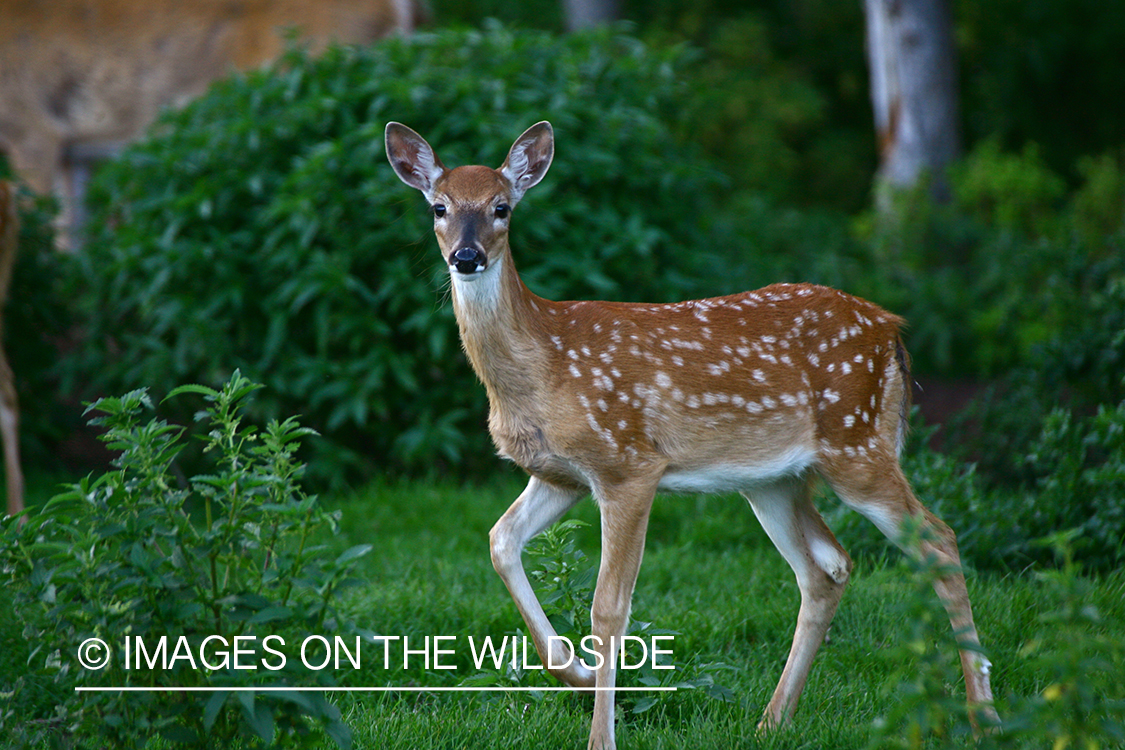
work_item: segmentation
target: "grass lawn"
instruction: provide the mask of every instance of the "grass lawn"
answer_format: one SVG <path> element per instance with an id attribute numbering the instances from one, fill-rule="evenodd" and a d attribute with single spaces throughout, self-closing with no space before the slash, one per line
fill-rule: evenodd
<path id="1" fill-rule="evenodd" d="M 793 576 L 740 497 L 659 496 L 654 507 L 645 558 L 634 599 L 634 618 L 675 634 L 671 647 L 675 672 L 661 674 L 667 684 L 709 677 L 725 689 L 726 701 L 699 687 L 658 694 L 629 693 L 618 698 L 618 744 L 623 748 L 855 748 L 872 746 L 873 728 L 880 717 L 909 704 L 919 671 L 937 669 L 938 691 L 956 706 L 963 698 L 959 669 L 952 647 L 926 657 L 928 644 L 914 644 L 916 619 L 933 615 L 939 633 L 949 628 L 931 590 L 919 598 L 919 582 L 893 550 L 884 561 L 860 559 L 827 641 L 819 653 L 793 724 L 769 737 L 755 734 L 755 725 L 781 673 L 794 627 L 799 595 Z M 340 534 L 322 541 L 334 550 L 367 543 L 375 547 L 356 568 L 357 584 L 346 593 L 346 609 L 359 626 L 381 635 L 407 637 L 416 645 L 427 636 L 453 636 L 447 670 L 426 669 L 417 655 L 404 670 L 395 649 L 388 669 L 380 652 L 365 649 L 362 667 L 335 672 L 342 686 L 458 686 L 477 673 L 466 640 L 525 633 L 523 622 L 489 560 L 488 530 L 523 487 L 520 477 L 507 473 L 484 487 L 420 482 L 375 485 L 324 502 L 343 513 Z M 1119 644 L 1089 661 L 1100 674 L 1087 674 L 1116 714 L 1079 716 L 1079 722 L 1122 722 L 1125 627 L 1125 572 L 1052 582 L 1035 575 L 978 575 L 968 570 L 968 582 L 979 629 L 993 666 L 993 683 L 1001 716 L 1025 724 L 1020 708 L 1060 681 L 1043 658 L 1058 655 L 1055 661 L 1088 657 L 1088 643 Z M 593 699 L 570 693 L 356 693 L 333 694 L 358 748 L 584 748 Z M 47 716 L 59 697 L 46 682 L 22 685 L 40 695 L 10 694 L 30 650 L 9 607 L 0 612 L 0 727 L 22 721 L 4 702 Z M 590 524 L 574 533 L 588 566 L 596 565 L 599 549 L 596 507 L 585 501 L 571 515 Z M 903 735 L 904 747 L 972 747 L 967 736 L 936 738 L 914 745 Z M 1077 626 L 1066 616 L 1078 607 L 1096 607 L 1098 617 Z M 639 673 L 621 672 L 620 685 L 641 686 Z M 551 685 L 554 680 L 534 672 L 522 684 Z M 1040 738 L 1003 747 L 1051 747 Z"/>
<path id="2" fill-rule="evenodd" d="M 618 742 L 626 748 L 809 747 L 866 747 L 875 721 L 902 698 L 896 689 L 910 680 L 898 671 L 921 668 L 900 655 L 909 636 L 904 611 L 918 611 L 917 583 L 894 551 L 887 562 L 860 560 L 826 643 L 818 656 L 792 727 L 770 737 L 758 737 L 753 730 L 783 668 L 800 598 L 792 575 L 740 498 L 660 496 L 654 508 L 646 554 L 634 600 L 634 618 L 677 633 L 673 646 L 677 677 L 710 674 L 734 695 L 724 702 L 695 689 L 663 694 L 652 709 L 634 714 L 639 696 L 619 698 Z M 333 503 L 345 513 L 340 546 L 369 542 L 376 547 L 363 564 L 364 583 L 351 593 L 350 606 L 360 624 L 386 636 L 458 635 L 454 671 L 381 669 L 344 678 L 345 684 L 456 685 L 476 671 L 463 653 L 465 639 L 525 632 L 521 618 L 489 561 L 487 530 L 523 486 L 515 477 L 482 488 L 416 484 L 375 486 Z M 360 748 L 584 746 L 592 699 L 572 694 L 439 694 L 350 694 L 339 701 Z M 993 681 L 999 705 L 1042 693 L 1051 679 L 1029 659 L 1029 643 L 1042 651 L 1076 649 L 1041 619 L 1066 606 L 1066 592 L 1031 576 L 982 576 L 969 573 L 969 586 L 984 644 L 993 663 Z M 1099 609 L 1101 636 L 1125 643 L 1125 573 L 1094 580 L 1085 603 Z M 592 525 L 577 532 L 579 546 L 595 565 L 598 556 L 597 509 L 587 501 L 572 514 Z M 959 702 L 963 696 L 955 654 L 949 649 L 942 654 L 951 678 L 945 692 Z M 1120 676 L 1125 664 L 1106 665 Z M 640 684 L 627 673 L 622 684 Z M 707 671 L 706 664 L 730 667 Z"/>

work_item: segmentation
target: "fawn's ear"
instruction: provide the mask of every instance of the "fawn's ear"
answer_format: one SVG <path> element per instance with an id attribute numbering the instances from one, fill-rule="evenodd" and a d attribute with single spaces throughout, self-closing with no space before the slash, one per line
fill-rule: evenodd
<path id="1" fill-rule="evenodd" d="M 511 148 L 507 158 L 499 171 L 508 179 L 512 186 L 511 205 L 515 205 L 527 190 L 540 182 L 545 175 L 553 159 L 553 129 L 549 122 L 541 121 L 528 129 L 516 140 Z"/>
<path id="2" fill-rule="evenodd" d="M 411 128 L 396 122 L 388 122 L 385 132 L 386 153 L 393 169 L 404 183 L 421 191 L 428 201 L 432 203 L 435 185 L 446 169 L 427 142 Z"/>

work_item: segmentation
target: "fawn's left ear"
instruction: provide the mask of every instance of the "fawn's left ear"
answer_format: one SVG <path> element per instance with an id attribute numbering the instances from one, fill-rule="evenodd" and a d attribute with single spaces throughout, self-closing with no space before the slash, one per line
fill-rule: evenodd
<path id="1" fill-rule="evenodd" d="M 397 122 L 388 122 L 385 132 L 386 153 L 393 169 L 404 183 L 421 191 L 425 196 L 428 202 L 432 203 L 436 183 L 445 174 L 446 169 L 434 152 L 431 146 L 417 133 L 410 128 Z"/>
<path id="2" fill-rule="evenodd" d="M 515 205 L 527 190 L 540 182 L 545 175 L 553 159 L 553 129 L 549 122 L 541 121 L 528 129 L 515 141 L 504 163 L 499 170 L 509 181 L 512 186 L 511 205 Z"/>

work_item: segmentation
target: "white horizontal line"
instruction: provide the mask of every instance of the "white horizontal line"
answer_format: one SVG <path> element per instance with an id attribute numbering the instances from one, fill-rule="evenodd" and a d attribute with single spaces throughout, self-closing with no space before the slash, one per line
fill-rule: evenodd
<path id="1" fill-rule="evenodd" d="M 225 687 L 219 686 L 147 687 L 124 686 L 95 687 L 79 686 L 74 688 L 76 692 L 588 692 L 672 692 L 677 691 L 677 687 L 600 687 L 586 688 L 563 686 L 532 687 L 524 686 L 503 687 L 493 686 L 472 687 L 468 686 L 435 687 L 415 686 L 319 687 L 291 687 L 269 686 L 256 687 L 236 686 Z"/>

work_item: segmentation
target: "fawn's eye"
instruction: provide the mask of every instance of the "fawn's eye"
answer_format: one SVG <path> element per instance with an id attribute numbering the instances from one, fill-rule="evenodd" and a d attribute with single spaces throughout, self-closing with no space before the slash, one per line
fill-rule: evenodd
<path id="1" fill-rule="evenodd" d="M 446 205 L 438 203 L 440 204 L 434 204 L 431 208 L 433 213 L 435 217 L 440 218 L 445 216 L 446 212 Z"/>
<path id="2" fill-rule="evenodd" d="M 503 219 L 507 218 L 510 214 L 511 209 L 509 205 L 505 204 L 498 204 L 494 210 L 494 214 L 497 219 Z"/>

